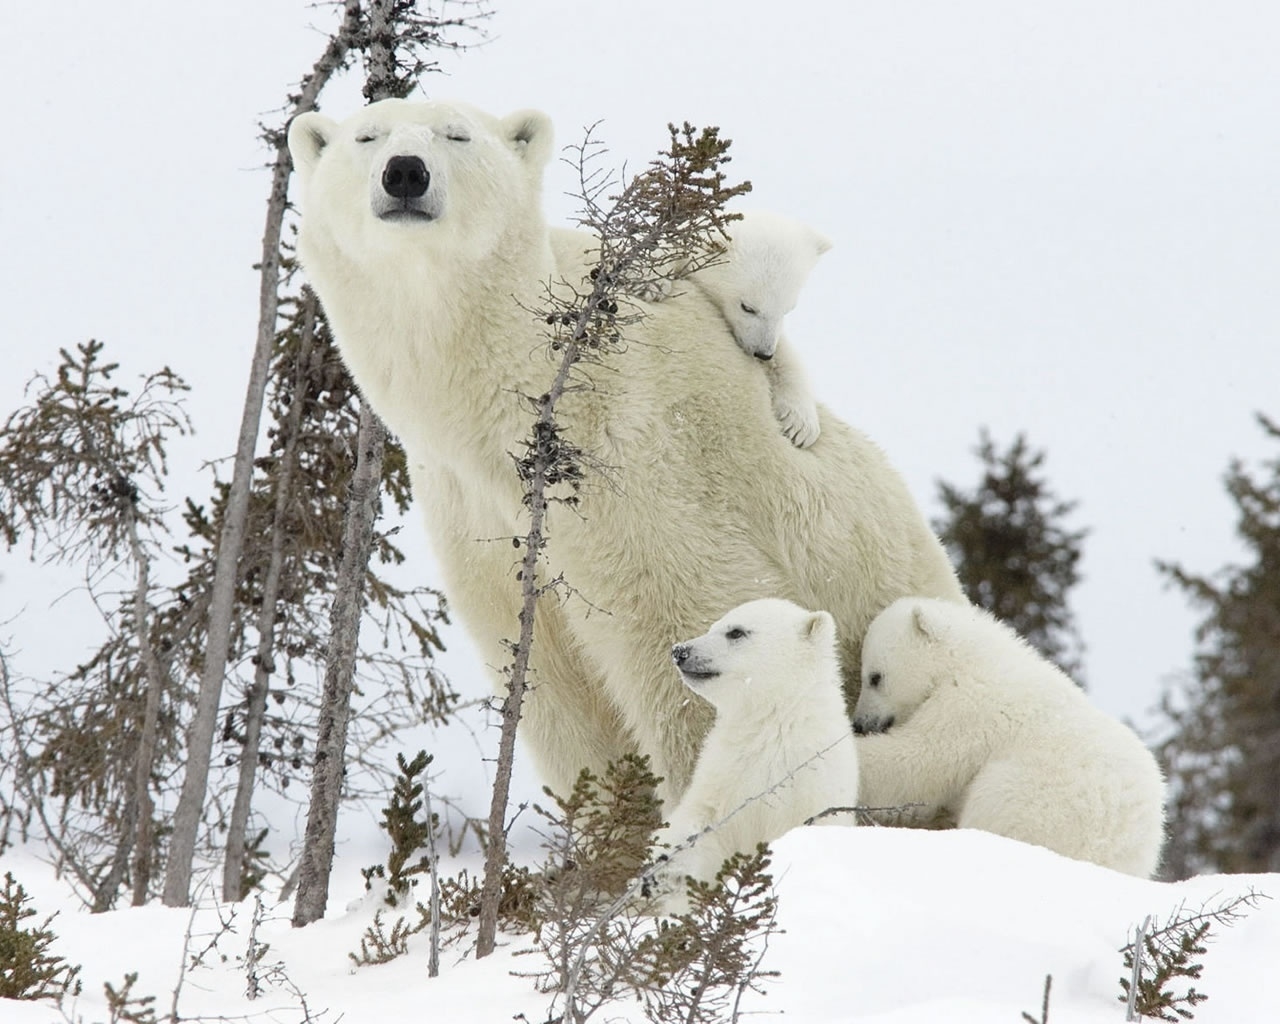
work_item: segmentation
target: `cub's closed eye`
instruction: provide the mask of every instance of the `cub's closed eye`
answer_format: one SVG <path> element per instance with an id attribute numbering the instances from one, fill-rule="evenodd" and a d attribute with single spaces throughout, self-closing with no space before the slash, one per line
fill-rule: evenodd
<path id="1" fill-rule="evenodd" d="M 371 131 L 367 131 L 356 134 L 355 141 L 358 143 L 369 143 L 377 140 L 377 133 Z"/>
<path id="2" fill-rule="evenodd" d="M 882 674 L 878 672 L 873 672 L 868 679 L 868 685 L 873 688 L 878 688 L 882 682 Z"/>
<path id="3" fill-rule="evenodd" d="M 448 141 L 463 143 L 471 141 L 471 136 L 469 132 L 464 129 L 458 128 L 450 128 L 446 130 L 446 137 Z"/>
<path id="4" fill-rule="evenodd" d="M 740 309 L 746 314 L 752 316 L 758 316 L 758 309 L 749 305 L 744 302 L 740 302 Z"/>
<path id="5" fill-rule="evenodd" d="M 747 631 L 739 627 L 733 627 L 727 631 L 725 635 L 728 640 L 733 641 L 743 639 L 748 635 Z"/>

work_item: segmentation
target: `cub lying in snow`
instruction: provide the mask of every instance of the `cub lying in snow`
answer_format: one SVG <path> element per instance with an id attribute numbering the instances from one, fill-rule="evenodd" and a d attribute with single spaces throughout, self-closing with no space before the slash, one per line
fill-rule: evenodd
<path id="1" fill-rule="evenodd" d="M 873 620 L 863 644 L 861 693 L 854 712 L 861 773 L 860 803 L 868 807 L 918 803 L 954 814 L 958 827 L 981 829 L 1147 878 L 1158 866 L 1163 836 L 1164 783 L 1156 760 L 1132 731 L 1091 705 L 1084 693 L 1061 671 L 1005 625 L 980 608 L 924 598 L 900 598 Z"/>
<path id="2" fill-rule="evenodd" d="M 810 612 L 786 600 L 764 599 L 747 603 L 726 614 L 701 637 L 675 646 L 671 655 L 687 687 L 714 705 L 717 716 L 700 752 L 688 790 L 657 837 L 659 842 L 674 846 L 697 834 L 696 842 L 672 855 L 668 883 L 683 875 L 711 881 L 726 858 L 737 852 L 749 852 L 831 807 L 854 807 L 858 789 L 858 764 L 852 731 L 845 707 L 837 657 L 834 619 L 824 611 Z M 822 818 L 824 824 L 854 824 L 852 814 Z"/>

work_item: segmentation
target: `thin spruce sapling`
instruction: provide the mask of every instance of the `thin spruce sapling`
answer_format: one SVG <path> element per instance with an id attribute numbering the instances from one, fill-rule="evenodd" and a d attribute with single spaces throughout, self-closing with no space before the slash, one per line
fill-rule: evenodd
<path id="1" fill-rule="evenodd" d="M 1252 889 L 1211 909 L 1206 906 L 1190 914 L 1182 904 L 1174 911 L 1165 925 L 1158 927 L 1150 915 L 1137 930 L 1135 938 L 1121 949 L 1126 975 L 1120 978 L 1121 993 L 1118 1000 L 1127 1004 L 1126 1020 L 1134 1021 L 1147 1017 L 1169 1022 L 1188 1020 L 1194 1017 L 1194 1007 L 1209 998 L 1193 986 L 1203 971 L 1203 958 L 1214 925 L 1229 927 L 1244 918 L 1244 909 L 1255 909 L 1265 895 Z M 1185 983 L 1186 991 L 1177 991 Z"/>
<path id="2" fill-rule="evenodd" d="M 725 211 L 727 201 L 750 190 L 750 183 L 728 186 L 723 168 L 730 142 L 720 137 L 718 128 L 695 129 L 687 123 L 680 128 L 669 125 L 669 148 L 612 196 L 613 178 L 592 166 L 602 149 L 589 133 L 575 151 L 582 206 L 578 222 L 599 239 L 598 257 L 588 279 L 547 293 L 545 306 L 530 313 L 546 324 L 550 353 L 560 356 L 550 386 L 541 396 L 525 396 L 534 420 L 523 452 L 513 456 L 530 522 L 526 535 L 512 540 L 524 552 L 516 575 L 522 589 L 518 640 L 509 644 L 513 660 L 507 668 L 507 695 L 502 702 L 498 761 L 491 804 L 476 956 L 487 956 L 494 948 L 505 858 L 506 815 L 517 728 L 526 687 L 538 599 L 565 586 L 563 578 L 539 579 L 539 568 L 546 543 L 545 518 L 550 501 L 576 508 L 591 456 L 565 435 L 555 411 L 564 394 L 593 386 L 584 370 L 624 351 L 626 329 L 643 315 L 625 299 L 681 272 L 690 274 L 714 258 L 713 241 L 736 216 Z"/>

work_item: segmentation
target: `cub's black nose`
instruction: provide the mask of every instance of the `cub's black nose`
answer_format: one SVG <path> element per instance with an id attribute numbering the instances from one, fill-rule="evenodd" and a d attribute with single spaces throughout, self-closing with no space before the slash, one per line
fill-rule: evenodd
<path id="1" fill-rule="evenodd" d="M 672 651 L 672 656 L 673 660 L 677 666 L 682 665 L 688 658 L 690 654 L 690 650 L 688 644 L 678 644 L 673 646 Z"/>
<path id="2" fill-rule="evenodd" d="M 396 198 L 418 198 L 425 194 L 429 186 L 430 176 L 422 159 L 416 156 L 401 156 L 393 156 L 385 166 L 382 177 L 382 185 L 387 194 Z"/>

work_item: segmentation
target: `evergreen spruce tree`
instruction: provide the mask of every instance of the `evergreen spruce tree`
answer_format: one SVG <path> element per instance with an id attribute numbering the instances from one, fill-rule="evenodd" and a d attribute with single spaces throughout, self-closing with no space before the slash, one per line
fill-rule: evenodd
<path id="1" fill-rule="evenodd" d="M 57 936 L 48 928 L 54 917 L 48 917 L 41 924 L 32 926 L 31 918 L 37 916 L 37 911 L 28 905 L 32 900 L 10 872 L 5 872 L 3 887 L 0 891 L 0 998 L 15 1000 L 60 1000 L 67 994 L 79 994 L 80 984 L 77 978 L 81 967 L 69 965 L 62 957 L 51 954 L 51 947 Z"/>
<path id="2" fill-rule="evenodd" d="M 1198 576 L 1174 563 L 1158 563 L 1159 571 L 1205 613 L 1196 633 L 1198 646 L 1191 673 L 1165 695 L 1161 708 L 1168 734 L 1157 750 L 1170 780 L 1170 837 L 1165 857 L 1165 874 L 1174 878 L 1205 872 L 1280 872 L 1280 655 L 1280 455 L 1263 462 L 1261 472 L 1253 476 L 1241 461 L 1233 460 L 1226 475 L 1226 488 L 1237 509 L 1237 533 L 1247 552 L 1245 564 L 1229 566 L 1211 576 Z M 1280 424 L 1260 414 L 1257 421 L 1269 439 L 1280 442 Z"/>
<path id="3" fill-rule="evenodd" d="M 1029 642 L 1078 681 L 1081 677 L 1083 646 L 1069 604 L 1069 592 L 1080 580 L 1079 566 L 1086 530 L 1070 530 L 1065 522 L 1078 503 L 1061 500 L 1052 492 L 1043 473 L 1046 453 L 1034 450 L 1021 433 L 1007 450 L 1000 452 L 984 427 L 975 451 L 982 463 L 982 478 L 971 493 L 940 480 L 937 489 L 946 514 L 932 523 L 955 563 L 960 582 L 971 602 L 989 610 L 1020 633 Z"/>
<path id="4" fill-rule="evenodd" d="M 27 812 L 40 818 L 59 865 L 77 880 L 95 910 L 107 910 L 127 876 L 132 874 L 135 904 L 143 901 L 153 866 L 156 794 L 160 778 L 172 771 L 178 747 L 173 708 L 183 697 L 172 675 L 173 646 L 164 636 L 186 618 L 179 609 L 160 609 L 153 579 L 155 565 L 169 538 L 161 498 L 167 474 L 167 444 L 190 428 L 181 402 L 188 386 L 167 367 L 146 377 L 133 393 L 114 379 L 119 366 L 105 359 L 103 342 L 93 340 L 62 351 L 55 376 L 36 375 L 29 386 L 30 403 L 12 413 L 0 429 L 0 537 L 6 545 L 29 544 L 32 556 L 84 566 L 89 586 L 105 615 L 112 635 L 95 656 L 66 678 L 17 694 L 7 671 L 0 671 L 0 767 L 10 767 Z M 62 803 L 59 811 L 45 810 L 46 797 Z"/>

